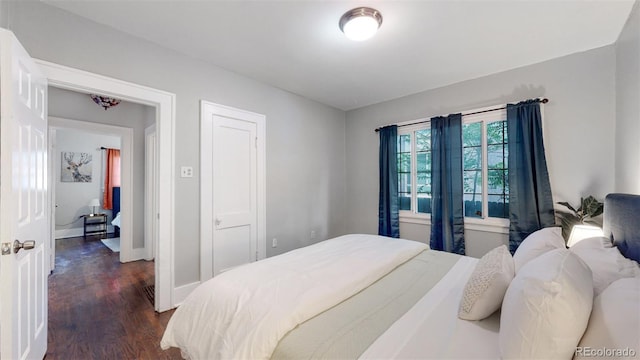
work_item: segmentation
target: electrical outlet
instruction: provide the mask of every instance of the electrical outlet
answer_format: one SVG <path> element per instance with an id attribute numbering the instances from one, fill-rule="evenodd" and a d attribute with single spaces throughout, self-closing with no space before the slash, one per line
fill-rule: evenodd
<path id="1" fill-rule="evenodd" d="M 272 241 L 272 247 L 275 248 L 277 247 L 277 238 L 273 238 Z"/>
<path id="2" fill-rule="evenodd" d="M 310 240 L 316 240 L 316 232 L 315 230 L 311 230 L 310 233 Z"/>
<path id="3" fill-rule="evenodd" d="M 182 166 L 181 169 L 181 177 L 184 178 L 192 178 L 193 176 L 193 167 L 187 166 Z"/>

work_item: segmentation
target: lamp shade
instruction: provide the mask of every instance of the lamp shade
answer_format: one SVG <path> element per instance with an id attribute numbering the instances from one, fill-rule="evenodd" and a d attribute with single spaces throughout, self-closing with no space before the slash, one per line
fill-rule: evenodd
<path id="1" fill-rule="evenodd" d="M 569 239 L 566 246 L 570 247 L 574 245 L 580 241 L 587 238 L 604 236 L 602 229 L 596 226 L 586 225 L 575 225 L 572 229 Z"/>
<path id="2" fill-rule="evenodd" d="M 95 198 L 91 200 L 88 205 L 90 207 L 98 207 L 100 206 L 100 202 L 99 199 Z"/>

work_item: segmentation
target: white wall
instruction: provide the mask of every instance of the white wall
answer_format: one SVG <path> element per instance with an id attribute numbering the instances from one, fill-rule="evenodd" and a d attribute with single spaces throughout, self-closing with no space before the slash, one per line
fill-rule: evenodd
<path id="1" fill-rule="evenodd" d="M 97 106 L 87 94 L 49 87 L 48 111 L 50 116 L 82 121 L 133 128 L 133 152 L 132 156 L 133 164 L 132 212 L 133 217 L 132 232 L 132 248 L 144 248 L 144 190 L 145 186 L 144 177 L 145 150 L 144 141 L 144 132 L 146 123 L 155 120 L 155 109 L 144 105 L 127 102 L 122 102 L 118 105 L 107 110 Z"/>
<path id="2" fill-rule="evenodd" d="M 56 129 L 55 149 L 52 155 L 54 162 L 54 168 L 55 194 L 57 207 L 55 217 L 55 227 L 57 235 L 82 233 L 83 222 L 80 216 L 91 213 L 92 209 L 87 205 L 91 199 L 98 198 L 102 204 L 102 200 L 102 151 L 98 149 L 102 146 L 114 148 L 120 148 L 120 139 L 113 136 L 89 133 L 82 131 L 66 129 Z M 61 182 L 61 164 L 66 163 L 62 161 L 62 152 L 84 152 L 92 155 L 92 181 L 87 183 Z"/>
<path id="3" fill-rule="evenodd" d="M 554 201 L 578 202 L 581 195 L 593 195 L 601 199 L 614 188 L 615 82 L 615 47 L 608 46 L 600 48 L 432 90 L 347 112 L 346 118 L 347 160 L 348 232 L 377 233 L 378 171 L 378 137 L 374 129 L 382 125 L 446 114 L 538 97 L 546 97 L 551 100 L 544 108 L 545 145 Z M 507 239 L 506 235 L 467 230 L 466 234 L 468 254 L 478 256 Z M 401 224 L 401 235 L 427 242 L 429 237 L 429 227 L 424 225 Z"/>
<path id="4" fill-rule="evenodd" d="M 175 173 L 175 285 L 179 286 L 199 280 L 199 141 L 199 101 L 202 99 L 267 115 L 267 256 L 312 243 L 309 232 L 316 230 L 316 241 L 344 234 L 346 213 L 345 176 L 345 116 L 344 112 L 205 63 L 38 2 L 11 2 L 9 21 L 3 25 L 11 29 L 33 57 L 164 90 L 176 94 L 175 162 L 177 171 L 182 166 L 194 166 L 194 178 L 181 178 Z M 270 248 L 272 237 L 278 237 L 278 248 Z"/>
<path id="5" fill-rule="evenodd" d="M 616 145 L 615 149 L 616 153 L 615 172 L 616 179 L 615 192 L 622 192 L 640 194 L 640 143 L 638 139 L 640 135 L 640 3 L 636 2 L 629 18 L 616 44 Z"/>

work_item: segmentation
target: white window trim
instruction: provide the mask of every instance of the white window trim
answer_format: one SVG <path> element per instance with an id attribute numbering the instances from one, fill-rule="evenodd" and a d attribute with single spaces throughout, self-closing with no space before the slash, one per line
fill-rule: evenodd
<path id="1" fill-rule="evenodd" d="M 404 126 L 398 129 L 397 136 L 410 134 L 411 146 L 411 182 L 412 186 L 411 201 L 411 210 L 400 210 L 399 212 L 400 222 L 409 223 L 429 225 L 430 223 L 430 214 L 420 213 L 417 212 L 417 196 L 414 191 L 417 187 L 417 170 L 417 162 L 415 136 L 415 131 L 426 129 L 430 129 L 430 119 L 420 119 L 407 122 L 403 122 L 408 123 L 421 122 L 416 124 Z M 399 123 L 398 125 L 402 125 L 404 123 Z"/>
<path id="2" fill-rule="evenodd" d="M 465 230 L 469 230 L 507 234 L 509 233 L 509 219 L 490 217 L 478 218 L 464 217 L 464 226 Z M 462 123 L 464 124 L 482 121 L 482 143 L 486 145 L 486 124 L 485 120 L 494 120 L 500 118 L 507 120 L 506 104 L 469 110 L 465 113 L 470 113 L 479 112 L 487 110 L 493 110 L 477 114 L 468 115 L 462 114 Z M 412 182 L 413 188 L 415 188 L 417 173 L 414 169 L 416 169 L 416 164 L 414 132 L 421 129 L 430 128 L 430 118 L 425 118 L 398 123 L 398 136 L 408 134 L 411 136 Z M 399 210 L 399 219 L 400 223 L 407 223 L 423 225 L 431 225 L 431 214 L 417 213 L 417 198 L 412 191 L 412 209 L 416 209 L 411 211 L 403 210 Z M 483 205 L 482 214 L 488 214 L 488 203 L 486 200 L 488 190 L 487 177 L 487 166 L 483 166 L 483 198 L 482 203 Z M 487 146 L 482 146 L 483 165 L 486 165 L 487 159 Z M 541 116 L 544 121 L 543 109 L 541 105 Z M 497 107 L 502 107 L 505 109 L 494 110 Z M 413 124 L 417 124 L 402 126 L 405 124 Z"/>

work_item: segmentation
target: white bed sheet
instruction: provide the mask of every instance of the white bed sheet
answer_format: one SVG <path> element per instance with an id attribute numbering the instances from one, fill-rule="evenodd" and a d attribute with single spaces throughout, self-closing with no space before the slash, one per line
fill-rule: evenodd
<path id="1" fill-rule="evenodd" d="M 500 354 L 498 341 L 499 335 L 500 316 L 499 311 L 488 318 L 481 321 L 473 321 L 461 320 L 457 316 L 460 301 L 466 283 L 477 263 L 478 259 L 463 257 L 454 266 L 436 285 L 404 315 L 399 319 L 384 333 L 362 354 L 361 359 L 448 359 L 500 359 Z"/>
<path id="2" fill-rule="evenodd" d="M 113 219 L 111 223 L 113 226 L 117 226 L 120 227 L 121 225 L 121 220 L 120 213 L 119 211 L 114 219 Z"/>
<path id="3" fill-rule="evenodd" d="M 286 253 L 282 255 L 242 266 L 219 275 L 203 284 L 191 294 L 172 316 L 161 342 L 161 347 L 165 349 L 172 346 L 181 348 L 183 355 L 195 359 L 268 359 L 282 337 L 297 325 L 320 313 L 360 291 L 428 247 L 424 244 L 408 240 L 394 239 L 371 235 L 347 235 Z"/>

